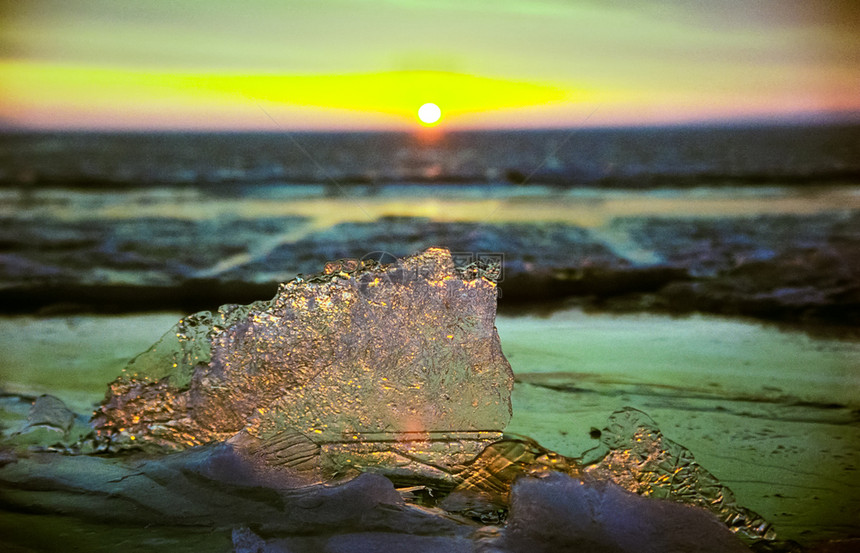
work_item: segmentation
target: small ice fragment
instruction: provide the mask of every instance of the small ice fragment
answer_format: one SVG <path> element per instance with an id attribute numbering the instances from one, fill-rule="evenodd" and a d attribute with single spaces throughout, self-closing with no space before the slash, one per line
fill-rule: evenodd
<path id="1" fill-rule="evenodd" d="M 28 417 L 27 427 L 44 426 L 54 428 L 65 434 L 70 430 L 74 422 L 75 414 L 69 410 L 63 401 L 53 396 L 45 394 L 36 399 L 30 409 Z"/>
<path id="2" fill-rule="evenodd" d="M 585 472 L 599 480 L 610 480 L 628 490 L 644 496 L 669 499 L 706 509 L 714 514 L 733 531 L 750 540 L 772 540 L 776 536 L 770 524 L 757 514 L 738 505 L 732 492 L 713 475 L 696 462 L 691 451 L 664 436 L 655 423 L 648 415 L 636 409 L 628 407 L 611 414 L 607 427 L 601 432 L 601 446 L 585 453 L 585 462 L 590 463 Z"/>
<path id="3" fill-rule="evenodd" d="M 67 408 L 63 401 L 53 396 L 45 394 L 35 400 L 29 410 L 26 424 L 12 439 L 19 444 L 28 444 L 50 446 L 65 442 L 75 421 L 75 414 Z"/>

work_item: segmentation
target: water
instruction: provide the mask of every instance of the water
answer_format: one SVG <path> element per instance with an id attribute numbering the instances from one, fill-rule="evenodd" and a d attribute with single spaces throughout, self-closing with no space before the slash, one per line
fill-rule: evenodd
<path id="1" fill-rule="evenodd" d="M 826 126 L 670 127 L 666 128 L 464 132 L 428 136 L 402 133 L 324 133 L 306 134 L 261 133 L 211 134 L 175 133 L 118 134 L 104 133 L 64 133 L 10 134 L 0 137 L 0 182 L 10 185 L 35 183 L 101 189 L 112 186 L 192 185 L 293 184 L 342 184 L 431 182 L 442 183 L 521 183 L 584 186 L 650 188 L 654 186 L 805 183 L 855 180 L 860 173 L 860 125 Z"/>
<path id="2" fill-rule="evenodd" d="M 21 133 L 0 135 L 0 288 L 79 284 L 92 285 L 179 286 L 201 277 L 244 283 L 274 283 L 302 272 L 314 272 L 326 256 L 358 256 L 381 248 L 406 256 L 434 244 L 475 253 L 480 250 L 507 254 L 512 271 L 523 271 L 522 262 L 544 264 L 547 271 L 580 266 L 576 263 L 546 265 L 553 241 L 537 234 L 516 244 L 491 235 L 523 234 L 524 228 L 510 229 L 503 225 L 561 223 L 578 236 L 574 242 L 615 251 L 619 255 L 588 261 L 610 268 L 659 264 L 666 257 L 641 246 L 648 237 L 632 236 L 623 219 L 827 214 L 836 224 L 854 211 L 860 201 L 860 126 L 688 127 L 477 132 L 430 135 L 395 133 L 287 134 L 95 133 Z M 797 243 L 822 241 L 821 234 L 783 239 Z M 821 220 L 793 219 L 789 226 L 821 226 Z M 437 224 L 437 230 L 427 229 L 424 220 Z M 562 241 L 556 249 L 573 247 Z"/>
<path id="3" fill-rule="evenodd" d="M 860 125 L 787 125 L 483 132 L 440 134 L 370 133 L 313 134 L 255 133 L 21 133 L 0 135 L 0 303 L 6 311 L 70 310 L 125 311 L 149 308 L 194 310 L 271 296 L 278 282 L 318 271 L 327 260 L 385 251 L 399 257 L 439 245 L 468 256 L 492 255 L 504 262 L 503 302 L 555 301 L 573 296 L 595 304 L 666 309 L 673 312 L 706 311 L 839 326 L 859 325 L 860 290 L 848 283 L 860 279 L 860 263 L 851 252 L 860 246 Z M 689 281 L 710 278 L 701 287 Z"/>

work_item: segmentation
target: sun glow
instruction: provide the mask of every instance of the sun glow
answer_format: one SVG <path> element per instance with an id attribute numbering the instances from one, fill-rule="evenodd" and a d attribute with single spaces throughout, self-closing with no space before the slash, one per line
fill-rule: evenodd
<path id="1" fill-rule="evenodd" d="M 560 85 L 526 82 L 435 71 L 398 71 L 371 73 L 301 75 L 178 72 L 79 65 L 0 61 L 0 81 L 4 82 L 0 100 L 0 119 L 45 121 L 44 125 L 79 126 L 105 125 L 112 127 L 124 122 L 148 126 L 157 120 L 156 126 L 199 126 L 199 121 L 235 120 L 241 127 L 254 120 L 269 124 L 256 105 L 261 105 L 278 120 L 311 127 L 339 126 L 393 128 L 412 128 L 416 120 L 416 108 L 431 98 L 436 106 L 444 106 L 445 123 L 459 125 L 476 117 L 506 109 L 541 108 L 571 100 L 571 92 Z M 438 120 L 432 123 L 422 119 L 419 124 L 426 127 L 438 126 Z"/>
<path id="2" fill-rule="evenodd" d="M 434 103 L 424 103 L 418 110 L 418 117 L 423 124 L 428 126 L 437 124 L 441 117 L 441 109 Z"/>

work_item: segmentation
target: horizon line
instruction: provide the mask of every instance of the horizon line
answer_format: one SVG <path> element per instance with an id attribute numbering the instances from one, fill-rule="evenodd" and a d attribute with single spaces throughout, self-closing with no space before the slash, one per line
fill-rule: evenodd
<path id="1" fill-rule="evenodd" d="M 415 128 L 370 126 L 366 128 L 346 127 L 319 127 L 273 128 L 269 126 L 180 127 L 160 126 L 147 127 L 143 126 L 37 126 L 0 123 L 0 133 L 89 133 L 168 134 L 172 133 L 225 134 L 261 133 L 280 134 L 296 133 L 309 134 L 315 133 L 326 134 L 395 134 L 438 135 L 462 133 L 491 132 L 596 130 L 698 127 L 721 127 L 805 125 L 814 126 L 823 125 L 860 124 L 860 110 L 802 112 L 787 114 L 776 114 L 680 120 L 607 123 L 601 122 L 576 124 L 499 126 L 456 126 L 447 130 L 443 125 Z"/>

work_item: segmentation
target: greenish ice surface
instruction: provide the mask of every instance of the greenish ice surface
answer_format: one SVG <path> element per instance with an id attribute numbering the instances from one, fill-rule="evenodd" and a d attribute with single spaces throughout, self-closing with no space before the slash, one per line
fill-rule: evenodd
<path id="1" fill-rule="evenodd" d="M 572 308 L 547 315 L 498 316 L 496 322 L 503 350 L 514 369 L 513 418 L 505 433 L 527 436 L 549 449 L 575 458 L 598 444 L 599 433 L 611 413 L 628 405 L 650 414 L 667 437 L 691 449 L 699 463 L 735 492 L 739 503 L 771 521 L 780 537 L 806 544 L 856 535 L 860 524 L 860 482 L 856 471 L 860 461 L 860 345 L 856 340 L 823 338 L 748 322 L 704 316 L 614 315 L 590 314 Z M 133 356 L 145 350 L 182 316 L 178 312 L 119 316 L 3 317 L 0 323 L 0 391 L 34 397 L 47 392 L 61 399 L 74 413 L 89 414 L 104 397 L 106 386 Z M 143 529 L 34 513 L 0 513 L 0 533 L 21 544 L 25 532 L 34 550 L 56 547 L 55 539 L 66 540 L 80 550 L 110 550 L 108 543 L 130 552 L 162 549 L 171 551 L 230 550 L 231 538 L 195 529 L 163 528 L 156 533 Z"/>

